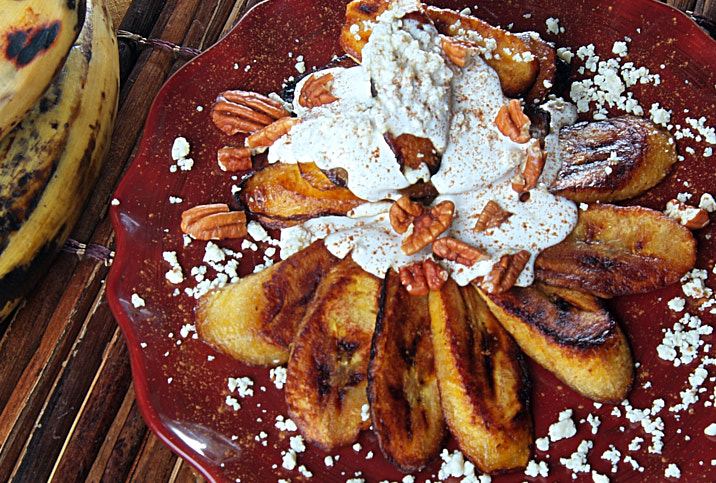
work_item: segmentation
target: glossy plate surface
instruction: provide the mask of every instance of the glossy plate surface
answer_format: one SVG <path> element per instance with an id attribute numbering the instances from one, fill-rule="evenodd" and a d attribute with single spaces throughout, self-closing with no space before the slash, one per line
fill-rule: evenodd
<path id="1" fill-rule="evenodd" d="M 275 386 L 266 369 L 249 368 L 235 362 L 193 337 L 195 299 L 183 292 L 197 285 L 190 268 L 203 265 L 205 243 L 196 241 L 186 246 L 179 228 L 181 211 L 195 205 L 213 202 L 233 203 L 232 186 L 239 181 L 216 166 L 216 149 L 239 142 L 219 132 L 208 119 L 212 103 L 219 91 L 234 88 L 263 92 L 280 91 L 283 79 L 295 74 L 300 54 L 308 69 L 328 63 L 340 50 L 336 41 L 344 13 L 344 2 L 333 0 L 271 0 L 255 7 L 225 39 L 177 72 L 161 90 L 150 113 L 136 159 L 115 193 L 111 214 L 117 234 L 116 258 L 107 283 L 108 300 L 128 342 L 138 403 L 148 424 L 165 442 L 212 479 L 234 481 L 303 480 L 298 470 L 282 470 L 282 453 L 288 451 L 293 433 L 278 430 L 275 419 L 286 414 L 282 391 Z M 702 333 L 694 362 L 677 366 L 658 357 L 656 347 L 686 312 L 698 316 L 702 325 L 716 325 L 716 316 L 703 310 L 676 285 L 648 295 L 615 300 L 609 303 L 630 338 L 638 365 L 636 384 L 628 400 L 635 409 L 649 409 L 662 398 L 665 408 L 644 418 L 664 428 L 660 455 L 648 452 L 655 439 L 640 422 L 627 420 L 625 407 L 597 406 L 567 390 L 551 376 L 532 364 L 536 437 L 544 437 L 563 409 L 572 409 L 578 435 L 551 444 L 547 452 L 536 450 L 533 459 L 548 463 L 550 481 L 572 481 L 571 472 L 559 460 L 570 457 L 584 439 L 594 442 L 586 459 L 593 469 L 615 481 L 663 480 L 669 463 L 677 464 L 684 482 L 716 480 L 716 440 L 704 434 L 704 428 L 715 422 L 714 393 L 716 366 L 701 363 L 715 335 Z M 476 8 L 459 0 L 444 0 L 437 5 L 459 9 L 469 6 L 481 18 L 515 31 L 536 30 L 559 47 L 570 46 L 575 54 L 580 46 L 591 44 L 602 60 L 619 57 L 612 50 L 615 41 L 627 41 L 628 55 L 624 60 L 660 76 L 660 85 L 640 84 L 629 89 L 648 113 L 654 102 L 671 112 L 671 125 L 684 127 L 703 116 L 712 136 L 716 120 L 716 43 L 678 11 L 649 0 L 614 2 L 610 0 L 487 0 Z M 683 158 L 664 183 L 632 202 L 659 209 L 679 193 L 693 193 L 693 203 L 705 192 L 716 193 L 715 155 L 708 156 L 707 129 L 702 129 L 700 139 L 685 137 L 678 142 Z M 403 476 L 383 458 L 373 436 L 368 431 L 360 438 L 361 448 L 346 448 L 333 454 L 333 467 L 326 466 L 324 452 L 309 447 L 297 460 L 313 474 L 313 481 L 343 481 L 360 476 L 368 481 L 401 480 Z M 699 253 L 697 266 L 708 270 L 707 286 L 716 287 L 713 269 L 716 250 L 715 224 L 697 233 Z M 172 169 L 171 145 L 178 135 L 188 139 L 194 164 L 190 171 Z M 709 372 L 696 399 L 686 410 L 672 411 L 691 386 L 689 375 L 700 375 L 699 366 Z M 239 273 L 250 273 L 267 245 L 259 242 L 259 254 L 237 242 L 219 244 L 243 253 Z M 176 252 L 186 281 L 175 286 L 164 278 L 171 265 L 162 256 L 167 250 Z M 226 386 L 230 377 L 250 377 L 254 396 L 240 397 Z M 601 456 L 613 446 L 621 455 L 614 474 L 611 463 Z M 684 312 L 670 311 L 666 303 L 677 296 L 687 300 Z M 441 465 L 438 460 L 417 478 L 436 480 Z M 494 481 L 532 480 L 520 472 L 496 477 Z M 594 435 L 587 416 L 597 416 L 601 424 Z M 572 62 L 573 75 L 585 62 L 576 56 Z M 242 407 L 236 410 L 227 403 L 227 396 L 235 397 Z M 579 480 L 591 481 L 591 472 L 580 472 Z M 210 267 L 205 277 L 217 278 Z M 699 127 L 690 128 L 696 138 Z M 641 449 L 629 450 L 630 443 Z"/>

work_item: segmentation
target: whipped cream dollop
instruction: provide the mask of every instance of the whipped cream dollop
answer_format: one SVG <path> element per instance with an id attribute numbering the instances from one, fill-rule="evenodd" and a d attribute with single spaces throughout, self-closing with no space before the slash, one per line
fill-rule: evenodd
<path id="1" fill-rule="evenodd" d="M 365 270 L 382 278 L 389 268 L 399 268 L 433 256 L 429 245 L 411 256 L 400 250 L 405 236 L 392 230 L 388 213 L 392 203 L 416 178 L 402 172 L 394 154 L 385 139 L 386 132 L 395 136 L 405 133 L 430 139 L 441 158 L 440 168 L 432 177 L 426 169 L 419 178 L 431 182 L 439 194 L 432 205 L 448 199 L 456 205 L 452 223 L 442 235 L 456 238 L 486 252 L 488 257 L 470 266 L 446 260 L 437 260 L 460 285 L 466 285 L 476 278 L 487 275 L 501 256 L 527 250 L 532 256 L 515 284 L 526 287 L 534 281 L 533 260 L 542 250 L 563 240 L 573 229 L 577 220 L 577 207 L 573 202 L 552 194 L 547 189 L 560 167 L 558 135 L 561 126 L 576 122 L 576 109 L 565 101 L 553 100 L 543 106 L 551 115 L 550 133 L 543 144 L 547 159 L 540 183 L 521 199 L 510 183 L 525 161 L 527 144 L 519 144 L 501 133 L 495 123 L 498 111 L 510 101 L 502 92 L 497 74 L 480 56 L 470 56 L 463 67 L 456 66 L 443 53 L 438 32 L 433 26 L 405 15 L 420 8 L 417 2 L 406 0 L 392 4 L 373 24 L 369 41 L 362 51 L 362 64 L 356 67 L 330 69 L 333 79 L 330 89 L 337 101 L 308 109 L 297 103 L 305 79 L 297 85 L 294 110 L 301 120 L 269 149 L 269 162 L 313 162 L 322 169 L 342 168 L 347 174 L 347 187 L 366 202 L 346 215 L 316 218 L 281 231 L 282 259 L 318 239 L 323 239 L 330 252 L 342 258 L 349 255 Z M 491 201 L 512 214 L 499 226 L 480 231 L 473 228 L 486 204 Z"/>

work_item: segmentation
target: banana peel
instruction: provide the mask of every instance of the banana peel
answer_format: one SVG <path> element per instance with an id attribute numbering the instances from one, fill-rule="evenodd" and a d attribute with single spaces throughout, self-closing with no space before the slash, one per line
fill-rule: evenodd
<path id="1" fill-rule="evenodd" d="M 49 0 L 45 1 L 17 0 L 3 3 L 0 23 L 0 139 L 10 132 L 33 107 L 62 68 L 70 51 L 82 28 L 85 16 L 85 1 Z"/>
<path id="2" fill-rule="evenodd" d="M 16 128 L 0 141 L 0 321 L 8 315 L 38 278 L 65 242 L 78 218 L 98 177 L 102 161 L 108 149 L 117 109 L 119 86 L 119 64 L 117 43 L 110 17 L 102 2 L 87 1 L 84 26 L 59 74 L 46 90 L 41 99 Z"/>

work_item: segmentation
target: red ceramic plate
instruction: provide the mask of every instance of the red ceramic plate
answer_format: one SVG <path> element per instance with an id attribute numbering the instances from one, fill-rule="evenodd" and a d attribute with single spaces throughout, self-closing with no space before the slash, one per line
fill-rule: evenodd
<path id="1" fill-rule="evenodd" d="M 107 285 L 108 300 L 128 342 L 138 403 L 149 426 L 175 451 L 191 462 L 210 479 L 237 481 L 303 480 L 298 471 L 282 469 L 282 453 L 288 451 L 292 434 L 275 427 L 276 418 L 287 414 L 282 392 L 272 383 L 268 370 L 242 366 L 193 337 L 195 299 L 183 292 L 197 284 L 190 273 L 191 267 L 203 265 L 204 243 L 195 241 L 185 248 L 179 225 L 182 210 L 208 202 L 232 202 L 231 188 L 237 179 L 217 168 L 216 149 L 238 141 L 222 134 L 209 122 L 210 107 L 218 92 L 231 88 L 268 92 L 280 90 L 284 79 L 297 74 L 295 66 L 301 54 L 308 69 L 328 63 L 340 50 L 336 40 L 344 14 L 344 2 L 332 0 L 271 0 L 254 8 L 226 38 L 180 70 L 166 83 L 153 105 L 136 159 L 117 190 L 111 214 L 117 234 L 116 258 Z M 610 304 L 630 338 L 638 365 L 636 384 L 628 399 L 634 409 L 652 409 L 655 400 L 663 400 L 664 409 L 644 417 L 663 430 L 663 447 L 657 454 L 649 451 L 656 438 L 641 422 L 627 420 L 625 407 L 597 406 L 565 389 L 555 378 L 532 365 L 535 436 L 543 438 L 564 409 L 571 409 L 578 432 L 574 437 L 552 443 L 548 451 L 535 450 L 534 459 L 549 466 L 549 481 L 571 481 L 572 474 L 559 459 L 570 457 L 584 439 L 593 442 L 586 459 L 591 469 L 616 481 L 664 480 L 672 462 L 680 471 L 682 481 L 716 481 L 716 441 L 703 430 L 716 421 L 714 381 L 716 367 L 704 359 L 715 340 L 704 328 L 694 361 L 678 366 L 657 356 L 657 346 L 686 312 L 699 317 L 701 326 L 713 326 L 716 318 L 676 285 L 652 294 L 615 300 Z M 615 41 L 627 41 L 629 55 L 620 62 L 647 67 L 661 82 L 635 85 L 629 89 L 648 113 L 654 102 L 671 112 L 672 131 L 683 131 L 694 120 L 696 126 L 677 143 L 684 159 L 661 185 L 633 202 L 659 209 L 679 193 L 692 193 L 694 203 L 705 192 L 716 193 L 715 155 L 708 156 L 716 120 L 716 44 L 683 14 L 662 4 L 646 0 L 615 2 L 608 0 L 483 0 L 478 7 L 459 0 L 443 0 L 438 5 L 459 9 L 469 6 L 476 15 L 514 31 L 535 30 L 558 46 L 578 47 L 592 43 L 601 60 L 618 57 L 612 50 Z M 404 477 L 383 458 L 373 436 L 368 431 L 360 437 L 360 446 L 332 453 L 333 467 L 325 464 L 326 453 L 312 447 L 298 454 L 298 463 L 312 473 L 314 481 L 400 480 Z M 715 224 L 698 232 L 699 254 L 697 266 L 708 271 L 707 286 L 716 287 L 713 269 L 716 250 Z M 194 167 L 189 171 L 170 170 L 172 142 L 180 135 L 189 140 Z M 238 242 L 220 244 L 244 253 L 239 272 L 246 275 L 263 258 Z M 171 265 L 162 258 L 165 251 L 175 251 L 186 280 L 177 286 L 164 278 Z M 248 377 L 254 382 L 252 396 L 240 397 L 226 386 L 230 377 Z M 688 408 L 674 412 L 700 371 L 699 366 L 708 371 Z M 440 459 L 419 475 L 418 481 L 438 480 Z M 533 479 L 520 472 L 495 477 L 493 481 L 521 481 Z M 666 304 L 676 296 L 687 300 L 683 312 L 672 311 Z M 601 456 L 612 448 L 620 453 L 615 467 Z M 581 77 L 576 69 L 585 63 L 576 56 L 572 62 L 573 77 Z M 601 421 L 595 435 L 587 419 L 590 415 Z M 227 403 L 227 396 L 233 396 L 242 406 L 237 411 Z M 590 471 L 575 473 L 579 480 L 592 480 Z M 209 268 L 207 279 L 217 275 Z"/>

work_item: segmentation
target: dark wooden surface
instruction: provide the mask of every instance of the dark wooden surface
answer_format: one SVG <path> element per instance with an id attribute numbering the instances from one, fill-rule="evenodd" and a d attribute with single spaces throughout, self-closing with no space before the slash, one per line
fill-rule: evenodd
<path id="1" fill-rule="evenodd" d="M 203 480 L 193 469 L 165 447 L 143 422 L 135 401 L 127 349 L 107 304 L 103 284 L 109 268 L 94 260 L 63 253 L 56 260 L 45 277 L 10 318 L 0 325 L 0 481 L 195 481 Z M 107 213 L 113 190 L 130 164 L 152 101 L 166 78 L 192 57 L 168 49 L 139 45 L 134 40 L 120 39 L 121 81 L 120 109 L 109 155 L 105 162 L 101 178 L 83 215 L 72 235 L 75 240 L 113 247 L 113 232 Z M 150 39 L 158 39 L 194 49 L 203 50 L 218 40 L 256 0 L 126 0 L 120 9 L 118 29 Z M 709 19 L 716 18 L 716 0 L 668 0 L 672 4 L 689 12 L 708 29 L 715 26 Z"/>

